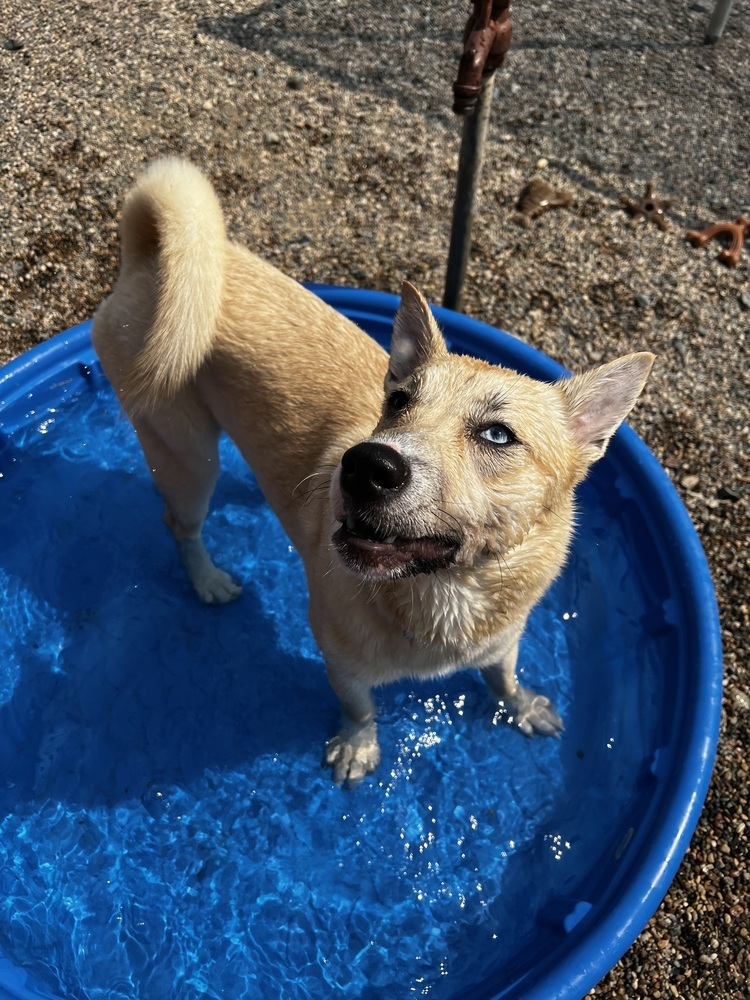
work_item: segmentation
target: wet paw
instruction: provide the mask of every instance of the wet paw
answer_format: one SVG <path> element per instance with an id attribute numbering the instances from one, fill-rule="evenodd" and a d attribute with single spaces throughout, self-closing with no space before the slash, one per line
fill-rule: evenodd
<path id="1" fill-rule="evenodd" d="M 231 602 L 240 596 L 243 588 L 229 574 L 213 565 L 210 571 L 202 574 L 200 578 L 193 580 L 194 587 L 201 601 L 210 604 L 218 604 Z"/>
<path id="2" fill-rule="evenodd" d="M 559 737 L 560 732 L 564 730 L 563 722 L 551 700 L 545 696 L 519 686 L 513 696 L 507 697 L 500 702 L 500 710 L 497 714 L 496 721 L 502 718 L 530 738 L 536 734 Z"/>
<path id="3" fill-rule="evenodd" d="M 193 539 L 178 540 L 177 544 L 180 555 L 189 578 L 200 600 L 208 604 L 221 604 L 230 602 L 240 596 L 243 588 L 230 575 L 216 566 L 209 555 L 200 537 Z"/>
<path id="4" fill-rule="evenodd" d="M 325 753 L 325 764 L 332 767 L 334 779 L 337 784 L 346 783 L 350 786 L 355 786 L 368 774 L 373 772 L 380 762 L 380 750 L 377 737 L 377 728 L 374 721 L 361 726 L 344 726 L 341 731 L 326 744 Z"/>

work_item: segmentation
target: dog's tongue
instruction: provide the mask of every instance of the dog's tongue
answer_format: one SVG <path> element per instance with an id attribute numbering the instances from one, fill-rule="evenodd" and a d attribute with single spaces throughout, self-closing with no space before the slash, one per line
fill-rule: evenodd
<path id="1" fill-rule="evenodd" d="M 411 539 L 395 537 L 393 541 L 389 540 L 378 540 L 351 534 L 346 541 L 350 547 L 377 555 L 381 553 L 394 557 L 405 564 L 416 558 L 426 560 L 442 559 L 453 550 L 454 546 L 438 538 L 426 537 Z"/>

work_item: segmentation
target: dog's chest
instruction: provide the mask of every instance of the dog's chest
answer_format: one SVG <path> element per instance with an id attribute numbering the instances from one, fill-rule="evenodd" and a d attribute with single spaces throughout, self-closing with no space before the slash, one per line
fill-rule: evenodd
<path id="1" fill-rule="evenodd" d="M 391 610 L 400 641 L 396 645 L 408 647 L 408 655 L 414 666 L 414 672 L 432 672 L 436 669 L 451 669 L 460 664 L 469 664 L 483 658 L 488 648 L 493 647 L 512 622 L 502 608 L 499 594 L 492 588 L 482 587 L 478 582 L 445 573 L 406 580 L 392 601 Z"/>
<path id="2" fill-rule="evenodd" d="M 511 613 L 503 607 L 502 590 L 486 579 L 462 573 L 459 569 L 408 578 L 383 584 L 360 585 L 352 592 L 352 575 L 329 564 L 329 571 L 311 590 L 310 618 L 316 638 L 329 664 L 344 664 L 364 682 L 373 686 L 411 676 L 427 677 L 448 674 L 464 666 L 483 666 L 494 661 L 493 656 L 517 638 L 523 626 L 525 613 Z"/>

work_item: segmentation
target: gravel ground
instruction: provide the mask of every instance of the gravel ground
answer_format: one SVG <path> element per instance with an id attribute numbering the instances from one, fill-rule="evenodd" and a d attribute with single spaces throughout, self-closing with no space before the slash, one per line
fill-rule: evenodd
<path id="1" fill-rule="evenodd" d="M 467 313 L 516 333 L 573 369 L 638 348 L 654 350 L 659 363 L 633 421 L 676 483 L 701 535 L 716 581 L 725 645 L 725 702 L 722 735 L 713 785 L 690 850 L 661 908 L 626 956 L 591 994 L 598 997 L 741 998 L 748 995 L 748 716 L 750 689 L 747 666 L 750 475 L 748 452 L 750 247 L 735 270 L 718 263 L 716 243 L 699 250 L 684 242 L 685 229 L 750 213 L 750 9 L 738 2 L 719 46 L 701 44 L 711 6 L 686 0 L 572 0 L 563 4 L 520 2 L 513 12 L 514 44 L 498 80 L 465 306 Z M 460 130 L 449 109 L 467 2 L 354 3 L 331 0 L 212 2 L 197 0 L 125 0 L 121 3 L 0 0 L 0 363 L 89 315 L 113 283 L 117 264 L 116 220 L 124 191 L 146 161 L 166 153 L 183 153 L 202 166 L 223 196 L 232 232 L 296 278 L 397 291 L 404 276 L 416 281 L 435 302 L 441 299 Z M 573 204 L 519 228 L 513 209 L 523 186 L 536 175 L 574 194 Z M 668 230 L 632 225 L 618 201 L 622 193 L 639 194 L 651 179 L 658 194 L 676 199 Z"/>

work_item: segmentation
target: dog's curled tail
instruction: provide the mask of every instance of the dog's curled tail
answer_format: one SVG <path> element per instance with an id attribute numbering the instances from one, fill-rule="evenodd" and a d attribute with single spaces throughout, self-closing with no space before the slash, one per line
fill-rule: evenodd
<path id="1" fill-rule="evenodd" d="M 169 158 L 152 163 L 125 200 L 120 228 L 122 248 L 122 277 L 132 280 L 134 270 L 147 267 L 154 283 L 155 311 L 152 325 L 130 371 L 122 384 L 122 396 L 131 409 L 147 408 L 152 401 L 171 397 L 195 374 L 210 350 L 223 290 L 226 235 L 222 210 L 212 186 L 198 169 L 184 160 Z"/>

